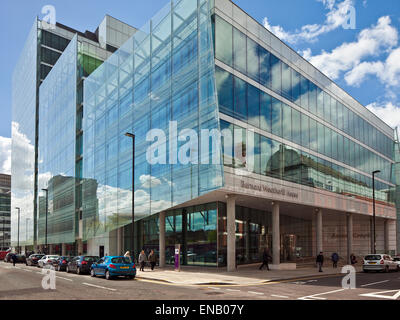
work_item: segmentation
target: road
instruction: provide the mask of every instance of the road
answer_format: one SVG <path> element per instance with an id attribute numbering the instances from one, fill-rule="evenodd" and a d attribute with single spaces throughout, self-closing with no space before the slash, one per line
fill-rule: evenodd
<path id="1" fill-rule="evenodd" d="M 140 279 L 131 280 L 125 279 L 107 280 L 98 277 L 93 278 L 88 275 L 67 274 L 66 272 L 56 272 L 56 290 L 46 290 L 42 288 L 42 280 L 44 276 L 41 269 L 18 264 L 14 267 L 8 263 L 0 262 L 0 300 L 134 300 L 204 300 L 208 301 L 217 300 L 349 300 L 380 300 L 387 301 L 400 299 L 400 273 L 395 272 L 387 273 L 356 273 L 356 289 L 343 289 L 341 285 L 343 276 L 331 275 L 312 277 L 302 279 L 272 282 L 260 285 L 246 286 L 181 286 Z"/>

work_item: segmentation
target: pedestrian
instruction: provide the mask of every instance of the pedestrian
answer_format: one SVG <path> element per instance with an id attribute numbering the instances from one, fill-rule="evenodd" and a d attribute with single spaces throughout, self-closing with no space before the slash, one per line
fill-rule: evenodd
<path id="1" fill-rule="evenodd" d="M 357 262 L 356 257 L 353 253 L 350 255 L 350 259 L 351 265 L 355 265 Z"/>
<path id="2" fill-rule="evenodd" d="M 339 256 L 336 252 L 332 254 L 331 259 L 333 264 L 333 268 L 337 268 L 337 265 L 339 260 Z"/>
<path id="3" fill-rule="evenodd" d="M 11 258 L 12 260 L 14 268 L 17 260 L 17 257 L 15 253 L 11 255 L 13 256 Z"/>
<path id="4" fill-rule="evenodd" d="M 144 269 L 147 258 L 145 253 L 144 250 L 142 250 L 139 256 L 139 261 L 138 259 L 140 266 L 140 271 L 143 271 L 144 273 Z"/>
<path id="5" fill-rule="evenodd" d="M 269 260 L 271 257 L 268 252 L 267 248 L 265 248 L 263 254 L 263 260 L 262 264 L 259 268 L 259 270 L 262 270 L 264 266 L 266 266 L 268 271 L 270 270 L 269 267 Z"/>
<path id="6" fill-rule="evenodd" d="M 151 251 L 148 257 L 148 261 L 150 262 L 151 270 L 154 270 L 154 268 L 156 264 L 157 258 L 154 252 L 154 250 L 151 250 Z"/>
<path id="7" fill-rule="evenodd" d="M 324 260 L 323 252 L 320 252 L 316 259 L 316 262 L 319 269 L 319 272 L 323 272 L 322 269 L 323 264 Z"/>

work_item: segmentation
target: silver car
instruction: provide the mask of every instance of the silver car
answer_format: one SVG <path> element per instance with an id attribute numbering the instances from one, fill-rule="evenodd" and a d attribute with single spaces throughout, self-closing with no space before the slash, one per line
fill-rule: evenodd
<path id="1" fill-rule="evenodd" d="M 394 261 L 392 257 L 390 255 L 384 254 L 369 254 L 364 257 L 363 268 L 363 272 L 376 271 L 388 272 L 391 270 L 399 271 L 400 267 L 398 263 Z"/>
<path id="2" fill-rule="evenodd" d="M 47 265 L 52 265 L 52 262 L 60 257 L 57 255 L 45 255 L 38 261 L 38 265 L 36 265 L 40 268 L 42 268 Z"/>

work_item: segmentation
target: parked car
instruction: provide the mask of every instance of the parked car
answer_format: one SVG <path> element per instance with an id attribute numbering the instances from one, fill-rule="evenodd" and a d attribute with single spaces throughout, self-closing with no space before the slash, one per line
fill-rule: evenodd
<path id="1" fill-rule="evenodd" d="M 388 272 L 391 270 L 399 271 L 400 269 L 399 264 L 395 261 L 393 259 L 390 255 L 382 254 L 370 254 L 364 257 L 363 266 L 363 270 L 364 272 L 375 271 L 379 271 Z"/>
<path id="2" fill-rule="evenodd" d="M 37 266 L 39 260 L 45 256 L 44 254 L 31 254 L 26 260 L 26 265 L 29 266 Z"/>
<path id="3" fill-rule="evenodd" d="M 26 263 L 26 259 L 25 255 L 19 254 L 17 254 L 9 252 L 6 256 L 4 260 L 6 262 L 7 262 L 11 263 L 12 261 L 12 256 L 15 254 L 17 258 L 16 263 Z"/>
<path id="4" fill-rule="evenodd" d="M 71 272 L 75 272 L 78 274 L 90 273 L 91 268 L 92 264 L 100 259 L 98 256 L 79 256 L 72 258 L 68 263 L 66 270 L 66 272 L 70 273 Z"/>
<path id="5" fill-rule="evenodd" d="M 53 261 L 53 267 L 54 267 L 56 271 L 66 271 L 67 266 L 69 262 L 70 262 L 73 257 L 66 256 L 62 256 L 54 260 Z"/>
<path id="6" fill-rule="evenodd" d="M 9 251 L 0 251 L 0 260 L 4 260 L 6 255 L 7 255 L 7 253 L 11 252 Z"/>
<path id="7" fill-rule="evenodd" d="M 38 265 L 36 265 L 40 268 L 43 268 L 44 266 L 48 265 L 52 266 L 54 260 L 58 259 L 59 257 L 59 255 L 45 255 L 38 261 Z"/>
<path id="8" fill-rule="evenodd" d="M 124 276 L 130 279 L 134 279 L 136 275 L 136 268 L 135 263 L 132 262 L 130 258 L 125 257 L 121 256 L 107 256 L 102 258 L 95 263 L 92 264 L 90 273 L 92 277 L 100 276 L 104 276 L 108 280 L 112 279 L 112 277 L 120 276 Z"/>

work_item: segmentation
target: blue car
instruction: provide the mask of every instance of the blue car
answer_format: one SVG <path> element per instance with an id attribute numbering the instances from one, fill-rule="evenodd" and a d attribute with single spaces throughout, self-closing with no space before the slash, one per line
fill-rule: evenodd
<path id="1" fill-rule="evenodd" d="M 101 276 L 105 276 L 106 279 L 109 280 L 117 276 L 124 276 L 130 279 L 134 279 L 136 275 L 136 268 L 135 263 L 132 262 L 130 258 L 121 256 L 106 256 L 91 265 L 91 276 L 96 277 L 97 275 Z"/>

